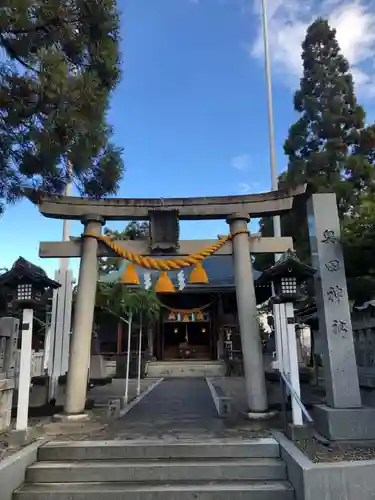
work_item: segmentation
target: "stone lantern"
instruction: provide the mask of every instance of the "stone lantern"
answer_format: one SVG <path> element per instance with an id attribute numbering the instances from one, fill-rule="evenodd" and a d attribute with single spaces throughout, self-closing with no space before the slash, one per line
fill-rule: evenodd
<path id="1" fill-rule="evenodd" d="M 305 295 L 303 288 L 306 280 L 314 275 L 316 270 L 300 261 L 292 250 L 288 250 L 275 264 L 262 273 L 257 282 L 261 285 L 271 283 L 273 288 L 272 304 L 275 328 L 277 363 L 281 378 L 285 383 L 287 391 L 291 394 L 293 422 L 294 427 L 303 427 L 302 407 L 300 397 L 299 365 L 294 312 L 294 304 Z"/>
<path id="2" fill-rule="evenodd" d="M 307 279 L 311 278 L 315 274 L 316 270 L 310 266 L 301 262 L 292 250 L 288 250 L 275 264 L 263 272 L 257 282 L 262 285 L 272 283 L 274 292 L 272 300 L 276 303 L 295 303 L 303 297 L 304 293 L 304 286 Z"/>
<path id="3" fill-rule="evenodd" d="M 19 257 L 10 270 L 0 275 L 0 286 L 4 286 L 8 291 L 7 295 L 8 309 L 35 309 L 45 306 L 44 299 L 46 290 L 58 288 L 61 285 L 48 277 L 44 270 L 21 257 Z"/>
<path id="4" fill-rule="evenodd" d="M 21 337 L 21 353 L 19 366 L 18 401 L 16 428 L 16 432 L 20 435 L 22 441 L 27 435 L 30 380 L 30 376 L 32 356 L 32 340 L 34 309 L 45 306 L 44 300 L 46 289 L 56 289 L 61 285 L 55 281 L 50 279 L 44 271 L 21 257 L 13 264 L 11 269 L 0 276 L 0 286 L 2 286 L 7 290 L 8 304 L 8 310 L 22 310 L 22 319 L 20 331 Z"/>

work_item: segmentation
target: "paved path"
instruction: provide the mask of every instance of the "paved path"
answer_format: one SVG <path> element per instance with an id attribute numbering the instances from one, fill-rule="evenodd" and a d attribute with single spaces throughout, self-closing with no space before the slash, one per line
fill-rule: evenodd
<path id="1" fill-rule="evenodd" d="M 204 434 L 208 432 L 217 431 L 222 427 L 222 421 L 218 419 L 210 391 L 205 379 L 191 378 L 184 379 L 165 379 L 127 414 L 123 418 L 121 422 L 125 435 L 121 433 L 124 438 L 136 433 L 140 437 L 161 437 L 194 434 Z"/>
<path id="2" fill-rule="evenodd" d="M 164 420 L 166 419 L 172 422 L 191 421 L 213 419 L 216 417 L 216 411 L 209 388 L 205 379 L 193 378 L 183 378 L 181 379 L 165 379 L 123 418 L 129 422 L 150 422 Z"/>
<path id="3" fill-rule="evenodd" d="M 165 379 L 136 405 L 122 418 L 110 424 L 103 435 L 94 437 L 100 439 L 185 439 L 203 437 L 221 432 L 223 428 L 223 421 L 217 417 L 216 411 L 211 394 L 205 379 L 192 378 L 180 379 Z"/>
<path id="4" fill-rule="evenodd" d="M 205 379 L 193 378 L 169 379 L 164 380 L 137 404 L 123 417 L 110 423 L 106 429 L 91 436 L 91 439 L 108 440 L 112 439 L 119 440 L 133 439 L 144 440 L 154 440 L 159 439 L 171 441 L 181 440 L 233 439 L 247 439 L 254 437 L 261 437 L 269 435 L 268 426 L 263 423 L 251 422 L 247 420 L 235 423 L 221 419 L 217 415 L 210 391 Z"/>

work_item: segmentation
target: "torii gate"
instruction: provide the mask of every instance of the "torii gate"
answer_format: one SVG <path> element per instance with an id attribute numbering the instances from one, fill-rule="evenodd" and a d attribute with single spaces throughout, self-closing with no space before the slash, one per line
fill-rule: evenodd
<path id="1" fill-rule="evenodd" d="M 248 407 L 252 413 L 265 413 L 268 407 L 263 362 L 251 261 L 251 253 L 265 253 L 280 254 L 294 247 L 290 237 L 267 238 L 248 236 L 247 227 L 251 217 L 282 215 L 292 209 L 295 198 L 305 192 L 305 186 L 301 186 L 289 192 L 278 191 L 241 196 L 226 196 L 222 197 L 146 199 L 112 198 L 99 200 L 75 197 L 43 198 L 38 200 L 39 212 L 46 217 L 59 219 L 80 220 L 84 226 L 83 238 L 74 238 L 69 242 L 41 242 L 39 255 L 43 258 L 81 257 L 72 336 L 64 413 L 75 419 L 84 414 L 87 385 L 87 375 L 90 357 L 90 348 L 97 281 L 97 257 L 102 256 L 116 255 L 91 235 L 101 233 L 101 227 L 109 220 L 151 220 L 151 244 L 143 241 L 116 241 L 118 246 L 143 255 L 152 255 L 156 252 L 163 255 L 189 255 L 218 241 L 178 240 L 178 220 L 202 220 L 225 219 L 234 237 L 218 250 L 217 255 L 233 255 L 238 314 L 241 337 Z M 32 193 L 29 198 L 34 202 Z"/>

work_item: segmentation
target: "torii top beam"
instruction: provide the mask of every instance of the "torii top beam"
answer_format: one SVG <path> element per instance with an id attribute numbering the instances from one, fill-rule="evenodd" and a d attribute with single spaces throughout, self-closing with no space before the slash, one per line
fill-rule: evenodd
<path id="1" fill-rule="evenodd" d="M 89 215 L 101 216 L 106 220 L 147 220 L 151 211 L 177 211 L 180 220 L 224 219 L 231 214 L 236 213 L 247 214 L 251 217 L 255 217 L 279 215 L 292 209 L 295 197 L 304 194 L 306 190 L 306 185 L 302 185 L 288 192 L 282 191 L 277 191 L 239 196 L 172 198 L 112 198 L 96 199 L 64 196 L 55 198 L 45 197 L 40 198 L 37 203 L 41 214 L 50 218 L 76 220 L 80 220 Z M 27 194 L 31 201 L 35 202 L 32 192 Z"/>

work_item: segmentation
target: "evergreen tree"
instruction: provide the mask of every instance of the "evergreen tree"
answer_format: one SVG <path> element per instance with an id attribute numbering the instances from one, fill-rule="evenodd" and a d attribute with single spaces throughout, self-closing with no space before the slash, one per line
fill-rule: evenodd
<path id="1" fill-rule="evenodd" d="M 307 183 L 313 192 L 336 192 L 338 199 L 339 213 L 343 215 L 355 207 L 363 190 L 371 188 L 374 173 L 373 156 L 374 134 L 369 130 L 364 130 L 365 112 L 356 100 L 353 82 L 348 63 L 342 54 L 336 38 L 336 31 L 331 28 L 326 20 L 318 19 L 308 29 L 302 47 L 303 73 L 299 87 L 294 96 L 294 107 L 299 116 L 298 120 L 290 127 L 288 137 L 284 145 L 284 150 L 289 159 L 287 169 L 280 179 L 280 188 L 286 188 Z M 302 259 L 309 261 L 309 247 L 305 205 L 301 204 L 294 212 L 282 217 L 282 235 L 294 237 L 296 251 Z M 272 219 L 261 219 L 261 230 L 264 235 L 272 235 Z M 259 264 L 263 266 L 267 263 L 258 260 Z"/>
<path id="2" fill-rule="evenodd" d="M 30 188 L 52 195 L 61 195 L 70 176 L 69 169 L 73 166 L 73 180 L 82 194 L 98 197 L 116 192 L 123 168 L 120 151 L 111 142 L 112 131 L 106 120 L 109 98 L 119 79 L 119 18 L 114 0 L 3 0 L 0 10 L 0 46 L 3 56 L 0 65 L 0 211 L 4 209 L 5 204 L 16 200 L 22 196 L 23 189 Z"/>
<path id="3" fill-rule="evenodd" d="M 289 158 L 286 180 L 286 184 L 293 185 L 307 182 L 314 192 L 333 191 L 339 195 L 339 208 L 345 212 L 354 200 L 346 186 L 347 180 L 354 188 L 357 182 L 359 188 L 368 183 L 372 176 L 372 170 L 362 156 L 358 157 L 361 133 L 364 127 L 365 112 L 356 100 L 352 76 L 349 70 L 349 64 L 342 54 L 336 39 L 336 33 L 324 19 L 318 19 L 308 29 L 302 47 L 303 73 L 300 86 L 294 97 L 294 108 L 301 116 L 291 128 L 283 149 Z M 352 193 L 354 196 L 359 194 L 357 189 Z"/>
<path id="4" fill-rule="evenodd" d="M 374 260 L 375 230 L 375 197 L 372 190 L 365 190 L 360 197 L 359 202 L 354 208 L 351 213 L 343 218 L 342 225 L 342 241 L 343 245 L 346 271 L 348 282 L 349 297 L 361 303 L 375 298 L 375 264 Z"/>

